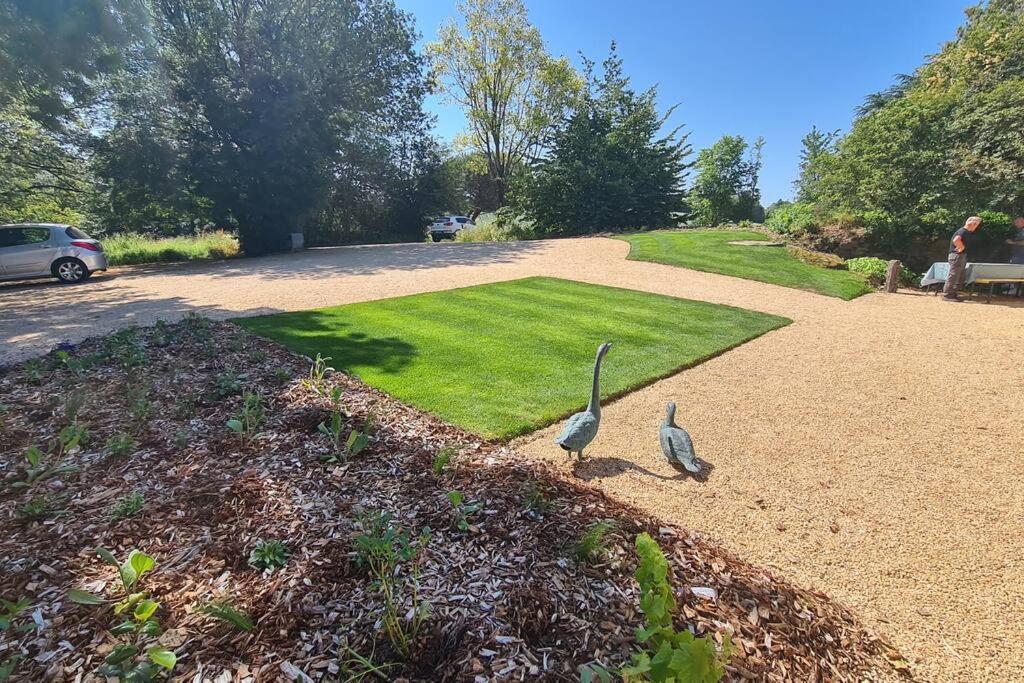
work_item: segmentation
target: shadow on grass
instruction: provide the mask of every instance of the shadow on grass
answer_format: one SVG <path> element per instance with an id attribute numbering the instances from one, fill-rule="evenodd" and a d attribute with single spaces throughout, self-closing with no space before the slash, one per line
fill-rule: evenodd
<path id="1" fill-rule="evenodd" d="M 345 330 L 348 324 L 318 311 L 287 313 L 269 317 L 232 319 L 234 323 L 256 334 L 273 340 L 294 351 L 313 357 L 319 354 L 332 359 L 330 365 L 341 371 L 358 376 L 359 369 L 373 368 L 385 374 L 397 374 L 407 367 L 418 352 L 416 346 L 403 339 L 394 336 L 376 337 L 362 332 Z"/>

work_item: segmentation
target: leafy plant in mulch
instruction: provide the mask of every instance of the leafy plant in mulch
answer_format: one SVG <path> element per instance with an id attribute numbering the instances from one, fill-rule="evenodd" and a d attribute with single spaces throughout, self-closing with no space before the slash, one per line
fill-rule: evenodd
<path id="1" fill-rule="evenodd" d="M 115 520 L 123 520 L 135 516 L 142 510 L 145 504 L 145 497 L 140 491 L 134 491 L 126 496 L 119 498 L 111 508 L 111 517 Z"/>
<path id="2" fill-rule="evenodd" d="M 229 624 L 233 627 L 240 631 L 249 632 L 253 630 L 254 624 L 249 616 L 226 600 L 212 600 L 198 608 L 199 612 L 218 620 Z"/>
<path id="3" fill-rule="evenodd" d="M 551 503 L 544 490 L 538 482 L 530 482 L 523 488 L 525 489 L 522 501 L 523 506 L 531 518 L 540 519 L 551 507 Z"/>
<path id="4" fill-rule="evenodd" d="M 286 564 L 292 552 L 279 540 L 262 541 L 256 543 L 249 556 L 248 561 L 249 565 L 261 571 L 273 571 L 283 568 Z"/>
<path id="5" fill-rule="evenodd" d="M 16 481 L 11 485 L 15 488 L 24 488 L 29 489 L 42 482 L 59 475 L 77 472 L 79 468 L 72 464 L 63 464 L 60 459 L 66 445 L 71 442 L 66 442 L 62 440 L 61 444 L 62 448 L 55 454 L 44 454 L 38 447 L 32 446 L 26 451 L 25 458 L 27 465 L 23 480 Z"/>
<path id="6" fill-rule="evenodd" d="M 455 528 L 463 532 L 470 530 L 469 517 L 477 513 L 483 508 L 483 504 L 479 502 L 466 502 L 463 495 L 460 491 L 454 490 L 447 494 L 448 499 L 452 506 L 455 514 L 454 523 Z"/>
<path id="7" fill-rule="evenodd" d="M 114 616 L 121 620 L 109 630 L 121 640 L 105 658 L 104 663 L 97 671 L 99 675 L 117 678 L 121 680 L 144 682 L 154 680 L 162 670 L 171 671 L 176 664 L 177 658 L 174 652 L 159 645 L 156 641 L 162 632 L 159 622 L 155 615 L 160 606 L 159 602 L 152 600 L 145 591 L 133 591 L 142 577 L 156 568 L 153 557 L 133 549 L 124 562 L 119 562 L 109 550 L 98 548 L 95 552 L 108 564 L 116 568 L 121 584 L 120 594 L 116 600 L 109 600 L 100 595 L 77 589 L 69 590 L 66 597 L 73 602 L 84 605 L 112 605 Z"/>
<path id="8" fill-rule="evenodd" d="M 257 430 L 263 423 L 265 419 L 265 411 L 262 395 L 256 392 L 246 391 L 243 395 L 242 406 L 240 412 L 227 422 L 227 427 L 232 431 L 238 434 L 243 443 L 249 443 L 255 435 Z"/>
<path id="9" fill-rule="evenodd" d="M 435 455 L 432 464 L 432 470 L 435 475 L 439 476 L 444 473 L 456 453 L 454 448 L 446 446 L 438 451 Z"/>
<path id="10" fill-rule="evenodd" d="M 28 521 L 38 521 L 52 517 L 62 512 L 61 504 L 64 498 L 60 496 L 56 496 L 48 494 L 42 494 L 33 496 L 19 507 L 18 511 L 21 517 Z"/>
<path id="11" fill-rule="evenodd" d="M 156 409 L 155 405 L 150 399 L 150 390 L 146 383 L 137 378 L 130 377 L 125 392 L 128 415 L 128 425 L 132 433 L 139 434 L 144 431 Z"/>
<path id="12" fill-rule="evenodd" d="M 394 521 L 391 513 L 375 511 L 360 516 L 358 523 L 362 531 L 355 539 L 358 565 L 368 567 L 383 603 L 382 621 L 386 637 L 397 655 L 408 660 L 410 656 L 421 626 L 429 614 L 431 605 L 420 598 L 418 579 L 421 556 L 431 537 L 431 530 L 427 527 L 414 539 Z M 404 616 L 406 602 L 412 603 L 408 617 Z"/>
<path id="13" fill-rule="evenodd" d="M 645 626 L 636 632 L 636 641 L 644 646 L 644 651 L 633 656 L 631 665 L 622 668 L 621 673 L 625 681 L 636 681 L 714 683 L 720 680 L 724 674 L 724 667 L 731 655 L 732 647 L 729 635 L 724 636 L 721 651 L 717 648 L 711 637 L 697 637 L 688 630 L 675 631 L 673 615 L 677 608 L 674 595 L 668 580 L 669 567 L 662 550 L 649 534 L 642 533 L 637 536 L 635 544 L 639 562 L 635 575 L 640 587 L 640 608 L 645 616 Z"/>
<path id="14" fill-rule="evenodd" d="M 30 600 L 26 598 L 21 598 L 15 603 L 4 598 L 0 598 L 0 633 L 6 633 L 12 630 L 17 633 L 24 633 L 30 631 L 34 626 L 30 623 L 17 623 L 20 619 L 22 614 L 26 612 L 33 606 Z M 5 681 L 10 677 L 21 658 L 21 654 L 15 654 L 0 661 L 0 681 Z"/>
<path id="15" fill-rule="evenodd" d="M 600 521 L 589 526 L 574 545 L 572 549 L 573 556 L 578 560 L 585 563 L 591 563 L 599 561 L 607 555 L 606 535 L 616 527 L 612 522 Z"/>
<path id="16" fill-rule="evenodd" d="M 109 457 L 116 458 L 121 458 L 131 454 L 135 449 L 137 444 L 135 440 L 130 434 L 123 432 L 119 432 L 109 437 L 106 442 L 104 447 L 104 451 Z"/>
<path id="17" fill-rule="evenodd" d="M 208 392 L 207 399 L 210 401 L 215 401 L 238 394 L 242 389 L 246 377 L 232 370 L 229 370 L 215 377 L 213 388 Z"/>
<path id="18" fill-rule="evenodd" d="M 328 394 L 326 379 L 328 374 L 335 372 L 334 368 L 327 364 L 332 360 L 331 357 L 325 357 L 318 353 L 311 366 L 308 377 L 302 381 L 302 385 L 317 396 L 324 396 Z"/>
<path id="19" fill-rule="evenodd" d="M 359 454 L 369 444 L 369 437 L 364 433 L 354 429 L 350 430 L 348 437 L 343 439 L 344 429 L 342 408 L 341 404 L 342 388 L 337 386 L 330 389 L 331 411 L 329 421 L 319 423 L 317 430 L 329 439 L 333 449 L 331 453 L 320 457 L 323 462 L 334 463 L 342 462 Z"/>

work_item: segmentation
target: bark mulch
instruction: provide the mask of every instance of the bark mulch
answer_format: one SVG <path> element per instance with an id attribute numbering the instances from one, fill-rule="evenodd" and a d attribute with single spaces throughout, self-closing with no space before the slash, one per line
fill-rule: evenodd
<path id="1" fill-rule="evenodd" d="M 0 371 L 0 597 L 29 599 L 33 606 L 16 621 L 26 629 L 0 632 L 0 661 L 20 654 L 14 679 L 89 680 L 118 641 L 109 608 L 71 603 L 65 593 L 74 587 L 113 594 L 115 571 L 95 554 L 101 546 L 123 559 L 134 548 L 153 556 L 157 568 L 139 583 L 160 604 L 161 644 L 177 652 L 174 679 L 223 681 L 320 680 L 579 680 L 578 667 L 591 661 L 618 667 L 636 650 L 633 631 L 641 625 L 632 541 L 641 530 L 651 532 L 668 556 L 678 603 L 677 626 L 720 638 L 731 632 L 736 651 L 727 670 L 733 680 L 881 680 L 904 676 L 900 657 L 839 604 L 740 560 L 693 534 L 609 499 L 588 485 L 522 460 L 501 444 L 486 443 L 340 373 L 310 380 L 310 361 L 231 325 L 192 317 L 178 324 L 123 331 Z M 360 560 L 355 541 L 374 512 L 383 512 L 414 537 L 429 526 L 431 534 L 421 555 L 401 565 L 400 618 L 413 616 L 412 574 L 428 612 L 406 658 L 400 657 L 382 632 L 382 592 Z M 60 460 L 80 468 L 21 489 L 29 446 L 51 451 L 79 397 L 85 401 L 76 418 L 89 436 Z M 331 387 L 340 387 L 345 436 L 354 428 L 370 435 L 367 448 L 349 459 L 325 464 L 332 443 L 316 427 L 331 418 Z M 259 393 L 266 418 L 253 437 L 245 440 L 225 426 L 241 410 L 245 391 Z M 261 572 L 248 565 L 249 554 L 258 540 L 281 540 L 292 553 L 284 569 Z M 574 558 L 574 542 L 599 520 L 611 522 L 606 553 L 589 563 Z M 212 600 L 227 601 L 256 624 L 248 633 L 209 616 L 199 608 Z M 112 508 L 135 491 L 145 500 L 139 513 L 117 520 Z M 469 511 L 462 530 L 448 493 L 459 490 Z M 456 454 L 439 475 L 432 468 L 437 454 L 448 447 Z M 111 436 L 131 444 L 120 454 Z M 371 674 L 361 658 L 383 667 Z"/>

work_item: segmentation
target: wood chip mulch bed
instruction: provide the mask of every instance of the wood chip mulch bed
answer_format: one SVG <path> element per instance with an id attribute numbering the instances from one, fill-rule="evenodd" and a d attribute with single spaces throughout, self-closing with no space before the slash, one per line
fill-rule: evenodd
<path id="1" fill-rule="evenodd" d="M 726 677 L 736 680 L 879 680 L 901 676 L 899 657 L 843 608 L 820 594 L 801 589 L 682 530 L 606 498 L 586 485 L 525 462 L 500 444 L 486 443 L 338 372 L 328 376 L 327 386 L 341 386 L 346 428 L 373 432 L 367 449 L 340 465 L 320 462 L 332 448 L 316 426 L 329 418 L 331 401 L 321 385 L 307 381 L 311 361 L 229 324 L 190 318 L 181 323 L 131 330 L 0 371 L 0 597 L 33 603 L 20 620 L 28 630 L 0 632 L 0 661 L 20 654 L 14 680 L 89 680 L 116 643 L 109 609 L 70 603 L 68 589 L 112 590 L 117 577 L 94 553 L 100 545 L 122 558 L 136 548 L 156 559 L 156 570 L 142 579 L 143 589 L 160 602 L 161 643 L 178 654 L 173 678 L 188 681 L 351 680 L 579 680 L 578 667 L 592 661 L 619 667 L 636 649 L 633 632 L 641 624 L 632 541 L 644 529 L 658 540 L 669 559 L 679 608 L 676 625 L 703 634 L 731 634 L 736 649 Z M 419 561 L 419 596 L 431 606 L 408 659 L 397 657 L 381 630 L 381 593 L 358 560 L 353 540 L 361 532 L 360 519 L 371 511 L 385 511 L 414 535 L 427 526 L 433 533 Z M 63 458 L 80 469 L 25 489 L 11 486 L 23 477 L 28 446 L 45 447 L 67 423 L 66 404 L 78 389 L 87 400 L 78 417 L 89 438 Z M 262 395 L 267 419 L 248 444 L 224 426 L 239 411 L 246 389 Z M 606 554 L 591 564 L 573 558 L 572 545 L 592 523 L 613 521 Z M 284 569 L 263 573 L 248 565 L 248 554 L 259 539 L 280 539 L 293 553 Z M 197 609 L 212 599 L 228 600 L 256 623 L 247 633 Z M 454 489 L 480 508 L 461 532 L 447 494 Z M 145 497 L 141 512 L 122 521 L 113 517 L 114 503 L 135 491 Z M 129 454 L 111 455 L 105 443 L 117 434 L 129 434 L 136 444 Z M 445 446 L 458 449 L 448 469 L 436 476 L 431 463 Z M 362 678 L 353 652 L 384 667 Z M 27 520 L 24 507 L 31 501 L 44 505 L 43 519 Z"/>

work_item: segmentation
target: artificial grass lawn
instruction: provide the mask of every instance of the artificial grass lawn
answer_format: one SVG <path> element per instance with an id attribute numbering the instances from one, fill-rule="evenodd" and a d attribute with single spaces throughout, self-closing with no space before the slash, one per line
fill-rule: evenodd
<path id="1" fill-rule="evenodd" d="M 334 368 L 358 375 L 364 381 L 400 399 L 487 438 L 509 438 L 539 428 L 584 407 L 589 399 L 594 356 L 601 341 L 614 343 L 602 366 L 602 396 L 619 395 L 792 322 L 784 318 L 737 308 L 551 278 L 527 279 L 307 311 L 237 319 L 235 323 L 313 358 L 318 353 L 331 357 Z"/>
<path id="2" fill-rule="evenodd" d="M 631 246 L 628 259 L 659 263 L 765 282 L 849 300 L 873 290 L 862 276 L 845 270 L 827 269 L 807 264 L 794 257 L 783 247 L 764 247 L 732 245 L 727 242 L 742 240 L 768 240 L 762 233 L 743 231 L 695 231 L 658 231 L 622 236 Z"/>

